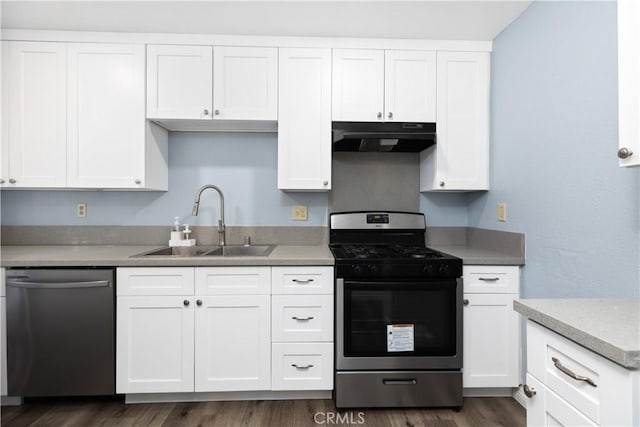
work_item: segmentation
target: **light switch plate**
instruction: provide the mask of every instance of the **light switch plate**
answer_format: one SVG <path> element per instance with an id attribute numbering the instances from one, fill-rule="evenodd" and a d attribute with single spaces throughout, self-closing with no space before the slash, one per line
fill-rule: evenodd
<path id="1" fill-rule="evenodd" d="M 296 205 L 292 207 L 292 219 L 295 220 L 301 221 L 305 221 L 308 219 L 308 215 L 307 206 L 303 205 Z"/>
<path id="2" fill-rule="evenodd" d="M 506 203 L 502 202 L 503 203 L 498 203 L 497 208 L 497 217 L 498 221 L 505 222 L 507 221 Z"/>
<path id="3" fill-rule="evenodd" d="M 87 215 L 87 204 L 85 203 L 78 203 L 77 206 L 77 217 L 80 218 L 85 218 Z"/>

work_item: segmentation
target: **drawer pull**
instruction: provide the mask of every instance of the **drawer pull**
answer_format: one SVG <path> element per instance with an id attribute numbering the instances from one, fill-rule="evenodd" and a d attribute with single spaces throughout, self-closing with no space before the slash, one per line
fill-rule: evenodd
<path id="1" fill-rule="evenodd" d="M 417 384 L 417 380 L 415 379 L 383 379 L 383 384 L 386 385 L 413 385 Z"/>
<path id="2" fill-rule="evenodd" d="M 306 284 L 310 283 L 314 281 L 314 279 L 292 279 L 293 282 L 300 284 Z"/>
<path id="3" fill-rule="evenodd" d="M 296 316 L 292 316 L 293 321 L 294 320 L 301 321 L 306 321 L 314 319 L 314 317 L 313 316 L 309 316 L 305 318 L 301 318 Z"/>
<path id="4" fill-rule="evenodd" d="M 552 357 L 552 361 L 554 362 L 555 367 L 566 375 L 577 381 L 583 381 L 592 386 L 597 388 L 597 384 L 591 379 L 587 377 L 575 374 L 575 373 L 566 367 L 562 365 L 558 358 Z"/>
<path id="5" fill-rule="evenodd" d="M 291 366 L 296 368 L 297 369 L 308 369 L 313 367 L 315 365 L 311 364 L 304 366 L 300 366 L 296 364 L 292 364 Z"/>
<path id="6" fill-rule="evenodd" d="M 491 282 L 499 281 L 501 279 L 498 277 L 491 277 L 487 278 L 483 277 L 481 277 L 477 280 Z"/>
<path id="7" fill-rule="evenodd" d="M 534 387 L 530 387 L 529 385 L 525 384 L 523 387 L 524 394 L 529 398 L 532 398 L 537 393 Z"/>

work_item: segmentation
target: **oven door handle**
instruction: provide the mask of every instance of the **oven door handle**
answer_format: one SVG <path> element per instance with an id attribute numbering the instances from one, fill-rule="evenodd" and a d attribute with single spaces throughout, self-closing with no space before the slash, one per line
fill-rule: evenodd
<path id="1" fill-rule="evenodd" d="M 417 384 L 417 380 L 415 379 L 383 379 L 382 381 L 384 385 L 413 385 Z"/>

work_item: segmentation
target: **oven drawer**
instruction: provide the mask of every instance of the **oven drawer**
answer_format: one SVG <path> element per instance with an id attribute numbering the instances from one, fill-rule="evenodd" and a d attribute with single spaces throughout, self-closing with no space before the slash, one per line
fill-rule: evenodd
<path id="1" fill-rule="evenodd" d="M 272 267 L 272 284 L 273 294 L 333 294 L 334 285 L 333 278 L 333 267 L 315 267 L 305 266 L 303 267 Z"/>
<path id="2" fill-rule="evenodd" d="M 294 341 L 333 341 L 333 295 L 272 295 L 272 338 L 273 342 Z"/>
<path id="3" fill-rule="evenodd" d="M 519 267 L 515 266 L 463 266 L 464 293 L 519 293 Z"/>
<path id="4" fill-rule="evenodd" d="M 380 407 L 423 407 L 432 406 L 451 407 L 462 406 L 462 375 L 460 371 L 356 371 L 344 372 L 338 371 L 336 375 L 335 394 L 335 403 L 337 408 Z"/>
<path id="5" fill-rule="evenodd" d="M 272 390 L 331 390 L 333 386 L 333 343 L 272 343 Z"/>
<path id="6" fill-rule="evenodd" d="M 536 323 L 529 320 L 527 324 L 527 368 L 529 373 L 543 383 L 547 388 L 555 393 L 597 424 L 620 425 L 628 425 L 632 417 L 632 411 L 625 403 L 634 392 L 632 372 L 567 339 Z M 585 378 L 585 380 L 578 380 L 570 377 L 571 372 Z M 566 373 L 561 370 L 570 370 Z"/>

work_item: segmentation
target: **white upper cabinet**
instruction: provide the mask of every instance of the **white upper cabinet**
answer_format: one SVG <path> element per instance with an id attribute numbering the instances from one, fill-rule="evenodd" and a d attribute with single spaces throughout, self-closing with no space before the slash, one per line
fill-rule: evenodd
<path id="1" fill-rule="evenodd" d="M 619 130 L 619 149 L 618 154 L 620 166 L 640 166 L 640 2 L 633 0 L 618 0 L 617 4 L 618 18 L 618 65 L 619 87 L 618 98 Z"/>
<path id="2" fill-rule="evenodd" d="M 3 44 L 3 54 L 8 54 L 3 63 L 4 105 L 3 157 L 4 165 L 1 178 L 3 187 L 66 187 L 66 66 L 66 45 L 62 43 L 34 42 L 12 42 Z"/>
<path id="3" fill-rule="evenodd" d="M 331 189 L 331 53 L 330 49 L 314 48 L 281 48 L 279 52 L 279 102 L 278 125 L 278 188 L 282 190 L 297 191 L 326 191 Z"/>
<path id="4" fill-rule="evenodd" d="M 12 41 L 3 43 L 3 88 L 9 96 L 3 96 L 2 171 L 0 182 L 2 188 L 94 188 L 167 190 L 167 133 L 153 124 L 145 123 L 144 46 L 134 44 L 26 42 Z"/>
<path id="5" fill-rule="evenodd" d="M 149 45 L 147 49 L 147 117 L 153 119 L 211 119 L 213 113 L 212 102 L 212 48 L 208 46 Z"/>
<path id="6" fill-rule="evenodd" d="M 448 190 L 458 191 L 489 190 L 489 80 L 490 60 L 488 52 L 437 52 L 437 144 L 421 152 L 421 168 L 420 187 L 421 191 Z"/>
<path id="7" fill-rule="evenodd" d="M 333 88 L 332 117 L 334 121 L 362 121 L 431 122 L 435 121 L 436 90 L 436 52 L 425 51 L 333 49 Z"/>
<path id="8" fill-rule="evenodd" d="M 234 47 L 214 47 L 214 58 L 213 62 L 214 76 L 213 83 L 214 119 L 233 120 L 277 120 L 277 112 L 278 55 L 277 48 Z"/>
<path id="9" fill-rule="evenodd" d="M 96 188 L 145 188 L 145 136 L 144 79 L 144 45 L 114 44 L 72 43 L 68 47 L 68 113 L 67 118 L 68 140 L 68 184 L 73 187 Z"/>
<path id="10" fill-rule="evenodd" d="M 147 118 L 159 120 L 202 120 L 211 122 L 211 120 L 266 120 L 275 121 L 277 117 L 277 48 L 192 46 L 176 45 L 148 45 L 147 50 Z M 169 122 L 162 122 L 171 129 L 175 126 Z"/>

